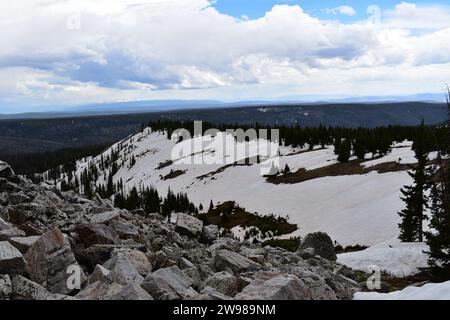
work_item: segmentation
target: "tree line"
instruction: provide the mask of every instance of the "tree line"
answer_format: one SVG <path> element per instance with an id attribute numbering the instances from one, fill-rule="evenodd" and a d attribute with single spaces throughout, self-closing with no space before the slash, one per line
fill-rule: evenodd
<path id="1" fill-rule="evenodd" d="M 437 152 L 436 158 L 431 165 L 429 159 L 430 145 L 434 132 L 430 131 L 423 123 L 415 132 L 413 147 L 417 160 L 417 165 L 410 170 L 409 174 L 413 181 L 412 185 L 404 186 L 401 190 L 405 208 L 399 212 L 401 220 L 399 225 L 400 231 L 399 239 L 404 242 L 426 242 L 429 247 L 428 253 L 431 270 L 445 277 L 450 277 L 450 100 L 447 101 L 449 116 L 447 123 L 441 126 L 439 132 L 443 135 L 437 141 L 433 150 Z M 425 221 L 429 221 L 430 230 L 425 232 L 423 226 Z"/>

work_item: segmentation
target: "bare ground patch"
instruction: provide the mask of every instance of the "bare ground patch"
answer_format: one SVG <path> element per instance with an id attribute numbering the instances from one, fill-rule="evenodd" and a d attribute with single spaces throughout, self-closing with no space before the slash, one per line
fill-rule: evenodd
<path id="1" fill-rule="evenodd" d="M 413 168 L 416 165 L 410 164 L 401 164 L 397 162 L 388 162 L 375 165 L 367 168 L 361 165 L 364 161 L 360 160 L 355 160 L 345 163 L 338 163 L 324 167 L 312 170 L 307 170 L 303 168 L 300 169 L 295 172 L 274 176 L 269 176 L 266 181 L 273 184 L 294 184 L 306 181 L 324 177 L 358 175 L 366 174 L 373 171 L 380 173 L 407 171 Z"/>

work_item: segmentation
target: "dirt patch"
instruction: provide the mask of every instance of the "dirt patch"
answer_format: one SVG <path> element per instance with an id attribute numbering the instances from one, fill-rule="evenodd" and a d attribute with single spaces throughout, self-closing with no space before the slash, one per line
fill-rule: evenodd
<path id="1" fill-rule="evenodd" d="M 173 161 L 172 160 L 169 160 L 159 163 L 157 168 L 155 169 L 160 170 L 173 164 Z"/>
<path id="2" fill-rule="evenodd" d="M 171 172 L 167 175 L 163 177 L 162 176 L 162 180 L 167 180 L 176 178 L 186 173 L 186 170 L 171 170 Z"/>
<path id="3" fill-rule="evenodd" d="M 232 167 L 241 166 L 250 166 L 256 163 L 258 163 L 258 161 L 257 157 L 252 157 L 244 159 L 244 163 L 238 162 L 234 162 L 234 163 L 223 166 L 212 172 L 196 177 L 196 179 L 201 180 L 208 178 L 211 178 L 220 173 L 225 171 L 227 169 Z"/>
<path id="4" fill-rule="evenodd" d="M 395 162 L 389 162 L 378 164 L 367 168 L 360 165 L 365 161 L 359 160 L 355 160 L 345 163 L 338 163 L 324 167 L 312 170 L 305 170 L 303 167 L 295 172 L 274 176 L 267 177 L 267 182 L 274 184 L 293 184 L 315 179 L 324 177 L 358 175 L 366 174 L 373 171 L 381 173 L 407 171 L 413 168 L 416 165 L 408 164 L 402 164 Z"/>

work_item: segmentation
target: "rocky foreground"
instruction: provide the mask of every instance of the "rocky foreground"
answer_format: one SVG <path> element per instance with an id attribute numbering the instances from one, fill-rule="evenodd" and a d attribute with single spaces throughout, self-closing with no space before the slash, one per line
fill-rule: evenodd
<path id="1" fill-rule="evenodd" d="M 173 223 L 158 214 L 147 215 L 141 210 L 131 212 L 114 208 L 109 201 L 98 198 L 94 201 L 83 198 L 73 192 L 61 192 L 52 186 L 34 184 L 16 175 L 6 163 L 0 161 L 0 299 L 58 300 L 63 299 L 98 300 L 254 300 L 264 299 L 285 300 L 323 300 L 352 299 L 354 293 L 360 289 L 352 270 L 335 262 L 336 258 L 332 241 L 326 234 L 318 233 L 306 236 L 295 254 L 279 248 L 267 247 L 220 237 L 218 227 L 213 225 L 203 226 L 203 222 L 187 214 L 173 214 Z"/>

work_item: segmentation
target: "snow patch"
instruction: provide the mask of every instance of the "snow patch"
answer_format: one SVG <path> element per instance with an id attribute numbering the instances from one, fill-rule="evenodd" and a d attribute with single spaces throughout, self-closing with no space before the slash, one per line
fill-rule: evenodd
<path id="1" fill-rule="evenodd" d="M 386 294 L 373 292 L 360 292 L 355 294 L 354 297 L 355 300 L 450 300 L 450 281 L 442 283 L 436 284 L 427 284 L 422 287 L 408 287 L 403 290 L 389 293 Z"/>
<path id="2" fill-rule="evenodd" d="M 401 243 L 396 239 L 378 244 L 362 251 L 338 254 L 338 262 L 354 269 L 369 272 L 369 266 L 378 266 L 384 271 L 396 277 L 403 277 L 416 274 L 420 272 L 419 268 L 424 268 L 428 266 L 427 254 L 423 252 L 429 249 L 425 243 Z"/>

